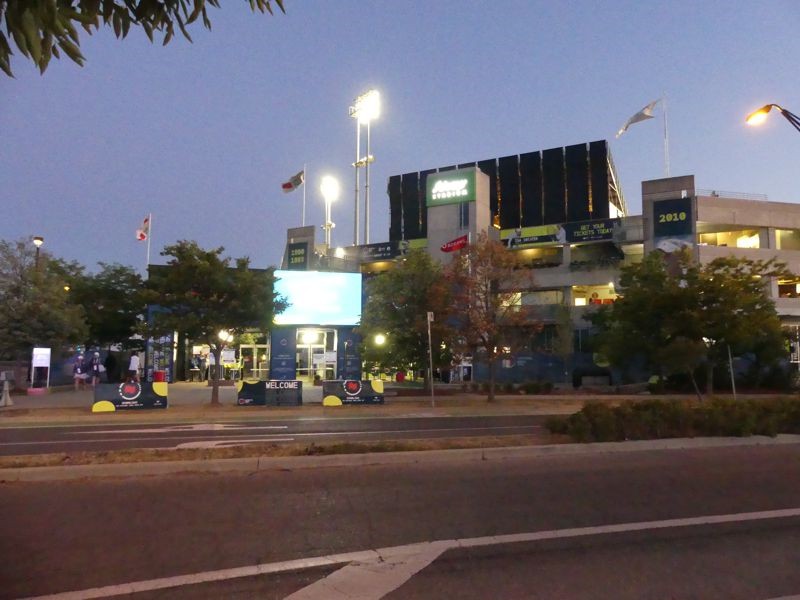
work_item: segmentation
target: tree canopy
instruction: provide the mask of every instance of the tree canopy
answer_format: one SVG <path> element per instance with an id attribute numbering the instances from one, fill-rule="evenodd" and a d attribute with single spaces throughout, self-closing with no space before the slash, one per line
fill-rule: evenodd
<path id="1" fill-rule="evenodd" d="M 149 333 L 154 335 L 175 331 L 183 332 L 191 339 L 205 342 L 214 354 L 216 364 L 220 365 L 221 352 L 225 344 L 218 336 L 221 330 L 237 336 L 249 329 L 266 330 L 272 326 L 274 316 L 285 309 L 287 303 L 274 292 L 274 271 L 250 269 L 248 258 L 223 258 L 224 247 L 205 250 L 195 242 L 185 240 L 163 248 L 162 256 L 170 257 L 165 267 L 152 269 L 147 285 L 146 297 L 150 303 L 163 309 L 149 326 Z M 212 404 L 219 404 L 217 376 L 213 377 Z"/>
<path id="2" fill-rule="evenodd" d="M 90 35 L 102 26 L 112 27 L 117 38 L 125 38 L 132 27 L 140 27 L 152 42 L 156 33 L 163 34 L 162 42 L 164 46 L 171 41 L 177 29 L 187 40 L 192 41 L 187 27 L 200 18 L 207 29 L 212 28 L 206 7 L 221 7 L 218 0 L 0 0 L 0 29 L 4 24 L 6 33 L 0 30 L 0 68 L 9 76 L 13 76 L 11 68 L 12 41 L 22 55 L 31 60 L 44 73 L 52 57 L 60 58 L 62 53 L 81 66 L 85 60 L 80 50 L 79 28 Z M 247 0 L 251 10 L 271 14 L 275 5 L 284 13 L 284 0 Z"/>
<path id="3" fill-rule="evenodd" d="M 29 358 L 33 346 L 51 347 L 57 355 L 63 346 L 84 341 L 87 331 L 82 307 L 73 303 L 65 286 L 67 280 L 64 275 L 67 264 L 52 258 L 46 251 L 41 250 L 37 262 L 36 251 L 28 241 L 9 242 L 2 240 L 0 244 L 0 357 L 20 361 Z"/>
<path id="4" fill-rule="evenodd" d="M 452 313 L 452 292 L 444 276 L 441 265 L 433 260 L 425 251 L 417 249 L 410 252 L 390 270 L 374 277 L 366 284 L 367 298 L 363 309 L 359 331 L 363 338 L 363 358 L 368 362 L 376 362 L 397 367 L 406 367 L 412 364 L 419 369 L 428 364 L 427 312 L 434 312 L 434 320 L 431 324 L 431 338 L 434 351 L 433 358 L 434 366 L 449 366 L 449 356 L 447 352 L 452 331 L 449 317 Z M 386 334 L 387 340 L 384 346 L 378 347 L 373 342 L 373 336 L 379 333 Z"/>
<path id="5" fill-rule="evenodd" d="M 112 344 L 132 345 L 132 337 L 136 332 L 140 316 L 144 315 L 146 306 L 142 292 L 143 281 L 140 275 L 130 267 L 117 264 L 108 264 L 100 262 L 101 271 L 94 275 L 73 276 L 70 285 L 70 294 L 73 303 L 85 307 L 85 314 L 88 331 L 86 340 L 87 346 L 103 347 Z"/>
<path id="6" fill-rule="evenodd" d="M 774 350 L 782 345 L 780 320 L 765 288 L 768 278 L 791 276 L 784 263 L 775 260 L 763 261 L 723 256 L 705 264 L 698 264 L 687 250 L 668 256 L 655 252 L 648 254 L 641 262 L 623 268 L 618 289 L 620 296 L 612 306 L 605 307 L 589 317 L 597 327 L 599 343 L 613 364 L 623 366 L 635 355 L 641 356 L 652 372 L 664 374 L 682 369 L 690 374 L 700 362 L 707 362 L 707 391 L 711 393 L 713 366 L 726 363 L 729 349 L 735 353 L 751 352 L 774 359 L 780 355 Z"/>
<path id="7" fill-rule="evenodd" d="M 487 363 L 489 372 L 489 402 L 494 399 L 496 360 L 508 350 L 512 350 L 528 343 L 531 335 L 540 326 L 531 307 L 522 302 L 523 292 L 532 288 L 534 283 L 531 269 L 522 264 L 520 254 L 509 249 L 503 244 L 490 238 L 485 234 L 480 234 L 477 240 L 460 252 L 448 268 L 448 277 L 455 292 L 454 313 L 458 323 L 458 347 L 467 352 L 481 351 Z"/>

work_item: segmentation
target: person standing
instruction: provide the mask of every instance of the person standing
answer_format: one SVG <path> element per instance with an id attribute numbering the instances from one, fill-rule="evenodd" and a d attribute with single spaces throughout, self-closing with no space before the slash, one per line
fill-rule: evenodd
<path id="1" fill-rule="evenodd" d="M 138 353 L 133 352 L 131 355 L 127 375 L 128 379 L 139 383 L 139 368 L 140 362 Z"/>
<path id="2" fill-rule="evenodd" d="M 117 380 L 116 377 L 116 373 L 117 363 L 115 358 L 111 351 L 109 351 L 103 363 L 106 373 L 106 379 L 109 384 Z"/>
<path id="3" fill-rule="evenodd" d="M 85 383 L 87 376 L 85 363 L 83 354 L 80 354 L 73 363 L 73 373 L 74 389 L 76 392 L 80 389 L 85 389 Z"/>
<path id="4" fill-rule="evenodd" d="M 91 383 L 93 388 L 100 382 L 101 370 L 102 364 L 100 360 L 100 356 L 99 352 L 95 351 L 90 362 L 89 368 L 89 372 L 91 377 Z"/>

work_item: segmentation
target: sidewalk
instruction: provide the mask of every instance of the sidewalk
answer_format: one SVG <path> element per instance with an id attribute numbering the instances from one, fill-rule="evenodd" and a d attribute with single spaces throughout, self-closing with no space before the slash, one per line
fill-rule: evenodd
<path id="1" fill-rule="evenodd" d="M 270 419 L 394 417 L 535 415 L 570 414 L 580 409 L 590 396 L 499 395 L 494 403 L 488 403 L 485 394 L 459 393 L 435 397 L 433 407 L 430 396 L 414 396 L 390 395 L 403 390 L 389 390 L 384 405 L 351 405 L 339 407 L 323 407 L 321 387 L 304 388 L 304 405 L 299 407 L 237 406 L 235 387 L 219 387 L 220 407 L 210 406 L 211 388 L 204 383 L 180 382 L 169 385 L 169 407 L 165 410 L 131 410 L 108 413 L 91 413 L 93 398 L 92 391 L 57 390 L 42 396 L 13 395 L 13 407 L 0 408 L 0 428 L 32 425 L 176 422 L 216 422 Z M 619 402 L 623 397 L 605 397 L 601 401 Z"/>

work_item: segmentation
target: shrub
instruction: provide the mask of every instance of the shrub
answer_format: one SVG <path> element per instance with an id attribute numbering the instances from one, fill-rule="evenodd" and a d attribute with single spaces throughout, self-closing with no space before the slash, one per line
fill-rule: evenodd
<path id="1" fill-rule="evenodd" d="M 523 383 L 521 387 L 525 392 L 527 394 L 539 394 L 541 387 L 539 382 L 533 381 L 528 381 Z"/>
<path id="2" fill-rule="evenodd" d="M 566 433 L 577 441 L 607 441 L 689 437 L 697 435 L 716 436 L 739 436 L 762 435 L 774 436 L 780 433 L 800 433 L 800 400 L 781 398 L 775 399 L 743 400 L 713 399 L 707 403 L 698 405 L 688 401 L 650 400 L 639 402 L 626 402 L 614 408 L 601 404 L 587 402 L 581 410 L 560 423 L 548 421 L 547 426 L 554 433 Z"/>

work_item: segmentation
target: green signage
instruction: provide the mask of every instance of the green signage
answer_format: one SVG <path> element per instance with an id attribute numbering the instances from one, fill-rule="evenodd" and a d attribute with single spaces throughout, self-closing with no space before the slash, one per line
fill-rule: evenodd
<path id="1" fill-rule="evenodd" d="M 467 202 L 472 202 L 476 200 L 476 172 L 475 168 L 429 174 L 427 178 L 426 193 L 426 203 L 428 207 Z"/>

